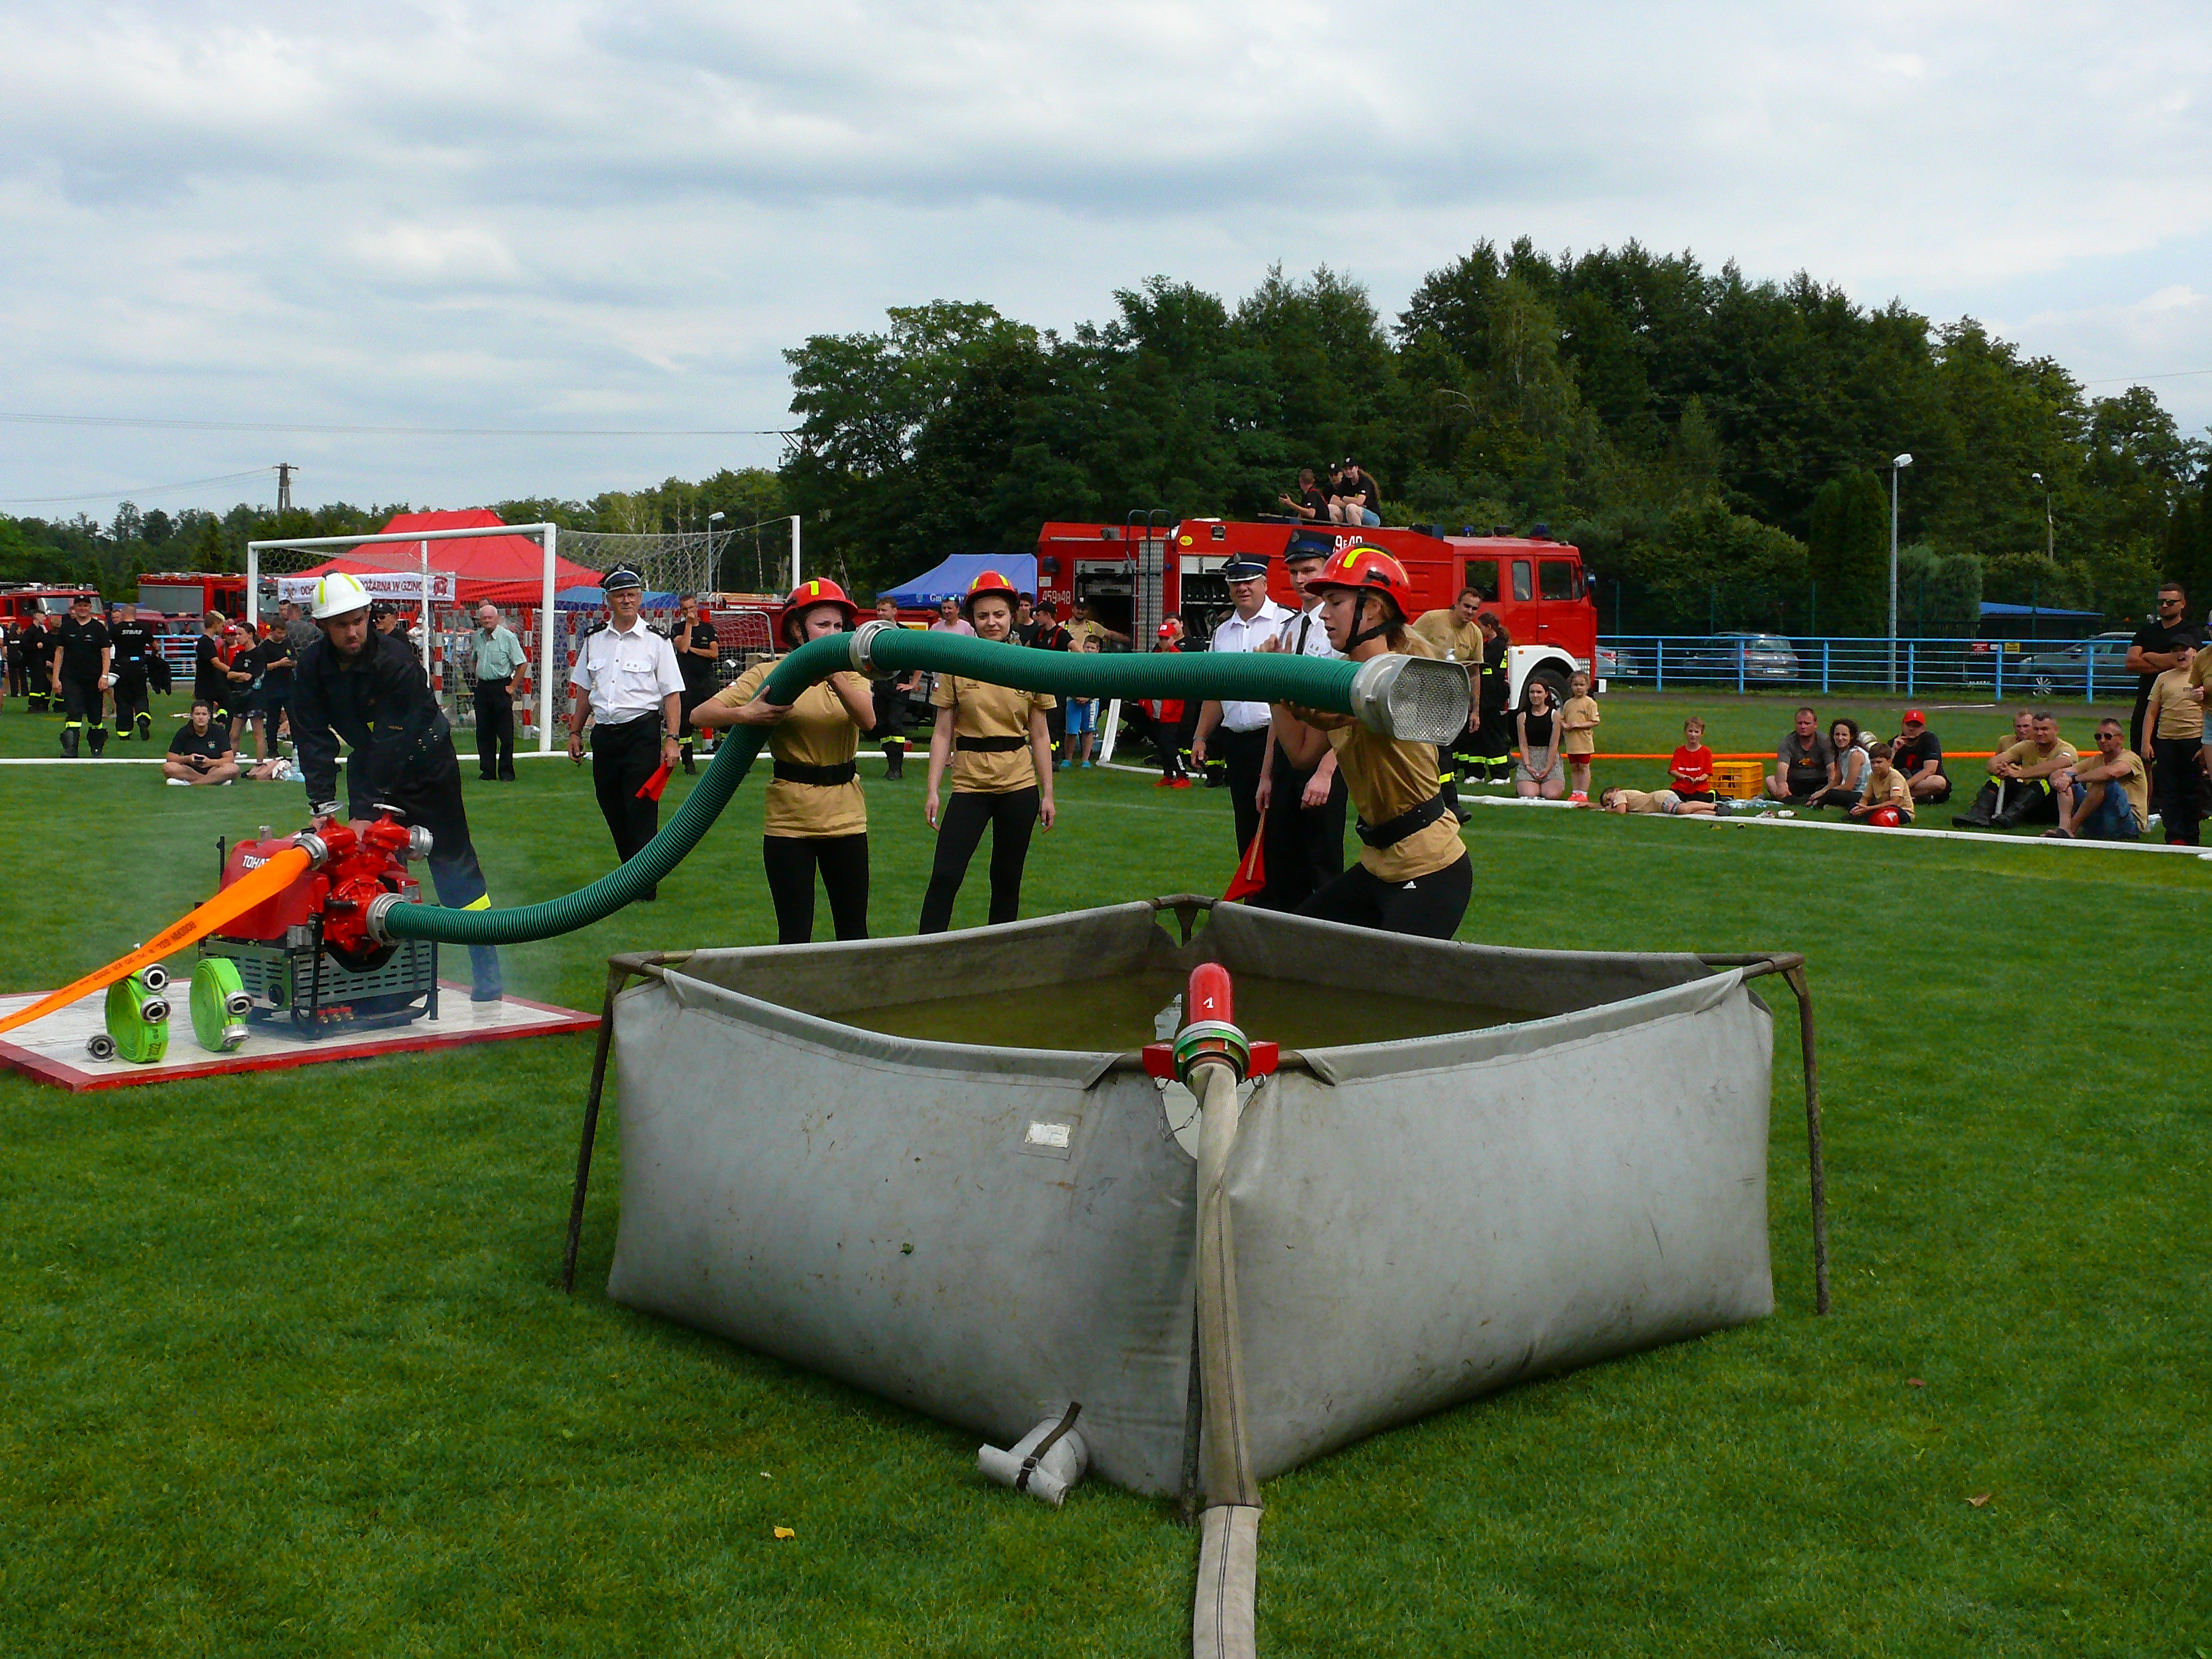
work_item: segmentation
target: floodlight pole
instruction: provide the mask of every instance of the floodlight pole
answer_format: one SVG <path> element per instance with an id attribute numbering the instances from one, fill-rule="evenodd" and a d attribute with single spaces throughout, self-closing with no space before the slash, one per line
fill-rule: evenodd
<path id="1" fill-rule="evenodd" d="M 428 557 L 428 540 L 419 543 L 420 572 L 420 608 L 422 632 L 421 656 L 426 683 L 431 679 L 433 616 L 431 606 L 431 588 Z"/>
<path id="2" fill-rule="evenodd" d="M 801 515 L 793 514 L 790 519 L 793 538 L 792 587 L 794 592 L 802 580 L 800 570 L 801 538 Z"/>
<path id="3" fill-rule="evenodd" d="M 1902 471 L 1912 465 L 1913 457 L 1908 453 L 1894 456 L 1890 470 L 1892 473 L 1892 513 L 1888 603 L 1888 689 L 1893 693 L 1897 686 L 1898 588 L 1899 555 L 1899 487 Z"/>

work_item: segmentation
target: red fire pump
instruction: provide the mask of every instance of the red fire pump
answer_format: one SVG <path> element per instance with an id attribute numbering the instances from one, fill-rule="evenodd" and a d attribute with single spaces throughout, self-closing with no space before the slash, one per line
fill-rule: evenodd
<path id="1" fill-rule="evenodd" d="M 399 1024 L 438 1013 L 436 945 L 433 940 L 379 940 L 369 932 L 369 909 L 379 901 L 419 902 L 419 886 L 407 865 L 431 851 L 428 830 L 404 824 L 393 811 L 380 808 L 374 820 L 355 824 L 336 823 L 296 836 L 240 842 L 222 860 L 221 884 L 226 887 L 281 853 L 295 847 L 309 854 L 310 865 L 294 882 L 200 943 L 201 956 L 230 959 L 250 1002 L 248 1022 L 289 1018 L 304 1036 L 320 1036 L 337 1030 Z"/>

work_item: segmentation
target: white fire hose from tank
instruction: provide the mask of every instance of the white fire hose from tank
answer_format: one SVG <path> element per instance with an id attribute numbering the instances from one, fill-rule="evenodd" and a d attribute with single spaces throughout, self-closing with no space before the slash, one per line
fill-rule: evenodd
<path id="1" fill-rule="evenodd" d="M 1194 1659 L 1249 1659 L 1255 1655 L 1256 1556 L 1261 1507 L 1246 1431 L 1233 1238 L 1225 1176 L 1241 1115 L 1238 1085 L 1243 1069 L 1224 1054 L 1205 1054 L 1191 1064 L 1186 1083 L 1194 1083 L 1201 1109 L 1198 1183 L 1197 1305 L 1203 1413 L 1200 1471 L 1206 1498 L 1194 1617 Z"/>

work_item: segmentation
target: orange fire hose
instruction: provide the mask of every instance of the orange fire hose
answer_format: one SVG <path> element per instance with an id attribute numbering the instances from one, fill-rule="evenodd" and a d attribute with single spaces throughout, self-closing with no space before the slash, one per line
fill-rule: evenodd
<path id="1" fill-rule="evenodd" d="M 308 852 L 297 847 L 288 848 L 219 892 L 136 951 L 60 989 L 0 1022 L 0 1034 L 12 1030 L 76 1001 L 192 945 L 282 891 L 310 866 Z"/>

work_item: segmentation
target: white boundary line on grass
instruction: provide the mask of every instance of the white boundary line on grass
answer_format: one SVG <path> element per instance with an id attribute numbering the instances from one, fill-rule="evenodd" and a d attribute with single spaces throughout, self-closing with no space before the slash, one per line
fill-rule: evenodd
<path id="1" fill-rule="evenodd" d="M 1698 814 L 1680 817 L 1675 821 L 1739 826 L 1757 824 L 1893 836 L 1917 842 L 1936 839 L 2044 848 L 2075 848 L 2126 853 L 2179 854 L 2212 859 L 2212 850 L 2142 842 L 2124 842 L 2057 837 L 2021 836 L 1971 831 L 1897 828 L 1796 817 L 1782 818 L 1769 815 L 1723 816 Z M 1507 806 L 1572 807 L 1568 801 L 1462 795 L 1462 804 Z"/>

